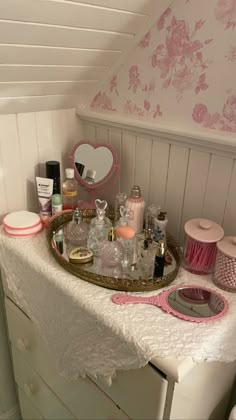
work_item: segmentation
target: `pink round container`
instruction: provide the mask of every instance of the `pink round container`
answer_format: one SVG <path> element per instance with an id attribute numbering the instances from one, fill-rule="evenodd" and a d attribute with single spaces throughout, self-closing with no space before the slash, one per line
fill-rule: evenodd
<path id="1" fill-rule="evenodd" d="M 198 274 L 208 274 L 213 272 L 215 260 L 216 252 L 216 243 L 222 239 L 224 235 L 224 232 L 221 226 L 214 222 L 210 220 L 206 219 L 191 219 L 186 223 L 184 228 L 186 236 L 185 237 L 184 256 L 183 263 L 185 269 L 193 273 Z"/>
<path id="2" fill-rule="evenodd" d="M 232 292 L 236 292 L 236 237 L 224 237 L 221 241 L 217 243 L 217 251 L 213 277 L 214 283 L 221 288 L 228 291 Z"/>

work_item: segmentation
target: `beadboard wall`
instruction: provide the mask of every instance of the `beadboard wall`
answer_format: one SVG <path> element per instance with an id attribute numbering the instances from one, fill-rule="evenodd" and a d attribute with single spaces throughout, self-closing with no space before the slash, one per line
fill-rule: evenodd
<path id="1" fill-rule="evenodd" d="M 80 125 L 79 119 L 76 118 L 74 109 L 58 110 L 19 114 L 0 115 L 0 218 L 8 212 L 27 208 L 32 211 L 38 211 L 38 206 L 35 188 L 35 175 L 44 176 L 45 161 L 54 159 L 60 161 L 62 178 L 67 160 L 68 153 L 81 136 Z"/>
<path id="2" fill-rule="evenodd" d="M 136 36 L 143 35 L 169 4 L 171 0 L 158 0 L 8 0 L 1 0 L 0 5 L 0 113 L 28 112 L 46 109 L 57 109 L 75 106 L 80 99 L 83 104 L 86 96 L 95 90 L 97 85 L 132 46 Z"/>
<path id="3" fill-rule="evenodd" d="M 182 243 L 184 237 L 183 230 L 185 222 L 191 218 L 202 217 L 211 219 L 222 225 L 227 235 L 236 235 L 236 166 L 235 162 L 236 154 L 236 143 L 230 147 L 219 142 L 203 141 L 198 142 L 197 135 L 186 137 L 167 132 L 154 135 L 148 130 L 135 128 L 135 123 L 132 128 L 125 124 L 112 123 L 112 116 L 108 122 L 104 113 L 102 122 L 97 119 L 89 118 L 82 116 L 85 138 L 98 142 L 105 141 L 113 145 L 118 153 L 121 164 L 121 170 L 119 182 L 115 189 L 107 194 L 108 199 L 113 202 L 115 194 L 118 190 L 129 193 L 133 184 L 141 185 L 142 193 L 147 203 L 155 203 L 168 212 L 169 225 L 168 229 L 171 234 Z"/>

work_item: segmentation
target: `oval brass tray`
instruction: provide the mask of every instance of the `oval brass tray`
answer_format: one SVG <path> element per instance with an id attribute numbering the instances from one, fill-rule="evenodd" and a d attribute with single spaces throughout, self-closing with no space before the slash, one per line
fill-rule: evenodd
<path id="1" fill-rule="evenodd" d="M 171 235 L 167 234 L 167 241 L 168 249 L 174 260 L 174 265 L 173 270 L 165 274 L 160 278 L 144 279 L 139 276 L 130 278 L 126 277 L 120 278 L 102 275 L 88 270 L 90 269 L 83 267 L 83 264 L 73 264 L 62 255 L 58 249 L 54 237 L 55 233 L 60 229 L 63 229 L 63 225 L 72 220 L 72 211 L 64 211 L 56 217 L 54 216 L 50 222 L 47 231 L 47 238 L 51 252 L 60 265 L 66 270 L 81 279 L 106 288 L 122 291 L 127 291 L 134 292 L 155 290 L 169 285 L 175 278 L 178 272 L 181 260 L 181 249 L 178 243 L 173 238 Z M 92 217 L 95 217 L 95 210 L 84 209 L 86 210 L 82 210 L 84 219 L 89 223 Z M 107 214 L 108 217 L 112 218 L 112 212 Z"/>

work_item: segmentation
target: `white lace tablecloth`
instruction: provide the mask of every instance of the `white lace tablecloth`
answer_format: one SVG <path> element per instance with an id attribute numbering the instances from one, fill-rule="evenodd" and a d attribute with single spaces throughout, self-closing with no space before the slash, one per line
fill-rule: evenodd
<path id="1" fill-rule="evenodd" d="M 129 305 L 119 306 L 112 303 L 111 296 L 116 292 L 83 281 L 65 271 L 54 259 L 49 250 L 44 232 L 29 239 L 12 239 L 0 232 L 0 263 L 6 274 L 8 286 L 16 303 L 20 305 L 36 325 L 40 334 L 48 346 L 58 364 L 59 372 L 68 379 L 74 379 L 87 374 L 91 376 L 101 375 L 110 378 L 114 375 L 116 370 L 124 370 L 142 367 L 155 357 L 172 358 L 180 358 L 191 356 L 195 362 L 210 361 L 230 362 L 236 360 L 236 294 L 220 291 L 229 302 L 229 311 L 226 316 L 218 321 L 198 324 L 184 321 L 174 317 L 151 305 Z M 182 269 L 173 284 L 193 284 L 204 285 L 219 291 L 208 277 L 203 277 L 190 274 Z M 161 292 L 155 291 L 141 294 L 147 296 Z"/>

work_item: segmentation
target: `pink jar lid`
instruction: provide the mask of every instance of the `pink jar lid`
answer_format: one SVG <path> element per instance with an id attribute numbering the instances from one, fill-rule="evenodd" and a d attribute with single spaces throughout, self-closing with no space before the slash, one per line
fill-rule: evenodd
<path id="1" fill-rule="evenodd" d="M 194 239 L 201 242 L 210 243 L 219 242 L 217 241 L 221 240 L 224 235 L 224 231 L 222 227 L 216 223 L 210 220 L 206 219 L 192 219 L 187 222 L 186 223 L 184 228 L 187 235 L 193 239 Z"/>
<path id="2" fill-rule="evenodd" d="M 217 243 L 217 247 L 222 253 L 231 258 L 232 258 L 236 259 L 236 237 L 228 236 L 229 237 L 224 237 L 221 241 Z"/>

